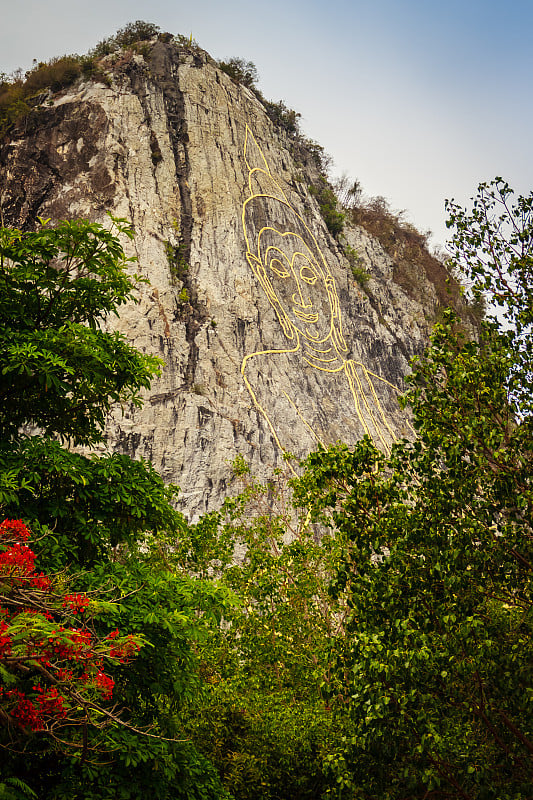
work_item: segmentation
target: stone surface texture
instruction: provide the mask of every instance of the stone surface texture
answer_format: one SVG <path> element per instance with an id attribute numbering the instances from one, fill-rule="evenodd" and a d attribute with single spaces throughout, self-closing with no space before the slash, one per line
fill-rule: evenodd
<path id="1" fill-rule="evenodd" d="M 351 444 L 367 432 L 385 450 L 395 437 L 413 434 L 396 398 L 413 355 L 423 350 L 438 303 L 434 287 L 421 270 L 415 291 L 406 292 L 394 280 L 394 262 L 362 228 L 347 228 L 344 235 L 370 277 L 364 288 L 357 283 L 339 244 L 329 233 L 309 185 L 317 179 L 317 166 L 303 145 L 274 125 L 255 95 L 223 73 L 202 49 L 156 40 L 148 56 L 124 53 L 106 58 L 107 82 L 85 81 L 47 100 L 14 128 L 0 150 L 0 199 L 4 224 L 31 229 L 39 216 L 53 219 L 83 217 L 109 225 L 108 211 L 132 221 L 137 236 L 127 247 L 139 262 L 131 268 L 150 280 L 139 288 L 139 303 L 129 305 L 105 324 L 122 332 L 139 350 L 156 354 L 165 362 L 161 377 L 155 380 L 141 410 L 117 409 L 107 426 L 108 447 L 151 460 L 166 481 L 181 485 L 183 510 L 192 517 L 217 507 L 230 488 L 232 462 L 239 453 L 261 477 L 282 463 L 283 449 L 302 457 L 318 444 L 343 439 Z"/>

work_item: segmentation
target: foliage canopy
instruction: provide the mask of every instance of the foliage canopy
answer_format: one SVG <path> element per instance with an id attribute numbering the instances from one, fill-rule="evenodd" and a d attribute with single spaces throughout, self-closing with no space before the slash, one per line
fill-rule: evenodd
<path id="1" fill-rule="evenodd" d="M 76 798 L 103 798 L 193 798 L 213 800 L 227 796 L 215 771 L 189 742 L 185 742 L 176 717 L 177 709 L 185 709 L 202 691 L 195 643 L 208 637 L 231 599 L 211 582 L 169 570 L 158 542 L 163 532 L 175 540 L 187 525 L 171 504 L 177 487 L 166 487 L 150 465 L 116 454 L 86 456 L 63 447 L 59 438 L 80 445 L 102 441 L 106 413 L 113 403 L 139 404 L 139 394 L 159 368 L 158 360 L 138 353 L 122 336 L 105 332 L 106 318 L 134 295 L 136 278 L 127 273 L 128 262 L 117 234 L 131 238 L 132 230 L 121 220 L 114 220 L 115 233 L 89 222 L 64 222 L 53 228 L 42 222 L 36 233 L 0 229 L 0 292 L 2 389 L 0 419 L 0 503 L 5 514 L 30 524 L 39 547 L 39 563 L 49 573 L 54 573 L 77 596 L 98 596 L 106 613 L 91 619 L 93 641 L 114 642 L 114 631 L 134 632 L 145 646 L 132 666 L 113 662 L 108 670 L 114 698 L 124 709 L 122 725 L 81 726 L 77 720 L 65 720 L 70 740 L 85 737 L 74 751 L 66 753 L 44 728 L 28 733 L 27 726 L 11 726 L 0 731 L 0 743 L 5 755 L 0 791 L 8 794 L 17 781 L 41 798 Z M 28 647 L 41 611 L 26 597 L 27 614 L 37 612 L 32 626 L 5 629 Z M 0 679 L 8 682 L 7 692 L 22 691 L 22 684 L 13 686 L 12 671 L 2 668 Z M 9 707 L 17 708 L 15 695 L 2 694 Z M 17 576 L 12 572 L 6 578 L 11 585 Z"/>
<path id="2" fill-rule="evenodd" d="M 190 527 L 172 505 L 177 487 L 166 487 L 150 465 L 115 454 L 90 457 L 66 450 L 62 442 L 87 446 L 102 441 L 105 416 L 113 403 L 136 404 L 159 367 L 156 359 L 138 353 L 122 336 L 106 332 L 106 318 L 135 296 L 135 280 L 119 238 L 133 235 L 124 220 L 114 220 L 115 233 L 91 223 L 65 222 L 53 228 L 43 221 L 35 232 L 0 230 L 0 501 L 4 514 L 30 523 L 39 542 L 41 563 L 79 597 L 103 593 L 106 613 L 91 620 L 96 640 L 106 642 L 117 627 L 146 644 L 131 665 L 111 664 L 116 696 L 125 705 L 127 726 L 94 727 L 80 751 L 95 758 L 67 755 L 38 732 L 2 731 L 0 741 L 8 755 L 0 789 L 7 797 L 20 780 L 20 792 L 45 798 L 85 798 L 225 798 L 356 798 L 378 800 L 526 800 L 530 796 L 533 748 L 533 684 L 532 353 L 533 196 L 516 198 L 501 179 L 480 186 L 470 213 L 449 201 L 452 265 L 468 279 L 474 300 L 486 293 L 506 313 L 507 326 L 490 316 L 472 336 L 452 310 L 445 310 L 424 356 L 415 363 L 406 400 L 419 438 L 397 443 L 387 458 L 366 438 L 351 450 L 340 443 L 308 457 L 302 477 L 292 481 L 293 501 L 287 500 L 283 476 L 263 488 L 236 464 L 245 489 L 218 512 Z M 344 219 L 325 180 L 317 194 L 332 233 L 339 236 Z M 9 715 L 16 707 L 13 671 L 3 664 L 0 674 Z M 24 614 L 8 634 L 27 636 L 31 626 Z M 255 72 L 243 61 L 240 77 L 254 88 Z M 247 547 L 242 565 L 232 563 L 236 543 Z M 152 734 L 141 740 L 138 727 Z"/>
<path id="3" fill-rule="evenodd" d="M 527 800 L 533 771 L 533 624 L 532 619 L 533 511 L 529 345 L 530 290 L 526 281 L 533 230 L 528 212 L 532 198 L 519 198 L 515 204 L 501 182 L 481 186 L 472 215 L 450 204 L 454 262 L 473 283 L 472 291 L 495 291 L 524 323 L 509 330 L 489 316 L 472 337 L 452 309 L 444 312 L 424 356 L 415 363 L 406 399 L 419 437 L 413 442 L 399 442 L 387 458 L 366 438 L 351 450 L 341 444 L 308 456 L 303 477 L 292 481 L 294 509 L 287 500 L 282 476 L 262 488 L 248 476 L 243 463 L 234 465 L 246 488 L 227 518 L 203 519 L 183 557 L 195 571 L 215 565 L 242 599 L 217 639 L 201 652 L 211 690 L 186 725 L 236 798 L 359 798 L 366 800 L 458 800 Z M 473 250 L 465 261 L 465 241 L 483 241 L 502 232 L 502 220 L 492 214 L 495 193 L 503 189 L 517 240 L 501 241 L 484 267 L 476 266 Z M 232 543 L 245 541 L 248 547 L 243 566 L 231 566 Z M 506 268 L 518 243 L 522 249 L 514 262 L 512 284 Z M 319 546 L 314 539 L 315 526 L 330 531 Z"/>
<path id="4" fill-rule="evenodd" d="M 533 660 L 532 617 L 533 519 L 530 381 L 530 255 L 533 238 L 530 195 L 512 204 L 509 189 L 500 180 L 480 186 L 471 214 L 450 203 L 454 258 L 473 281 L 473 292 L 490 291 L 519 323 L 505 330 L 491 317 L 482 326 L 477 339 L 467 337 L 450 309 L 436 327 L 428 350 L 415 366 L 405 401 L 411 407 L 418 438 L 414 443 L 399 443 L 387 459 L 366 439 L 350 451 L 342 445 L 308 457 L 306 474 L 296 487 L 296 498 L 318 520 L 338 530 L 347 541 L 344 561 L 331 588 L 345 595 L 350 609 L 346 637 L 332 644 L 335 678 L 329 689 L 333 697 L 341 698 L 339 715 L 348 712 L 353 728 L 345 744 L 345 759 L 352 769 L 359 796 L 377 798 L 526 798 L 530 794 L 533 750 Z M 504 215 L 492 213 L 498 196 L 504 204 Z"/>
<path id="5" fill-rule="evenodd" d="M 133 296 L 134 284 L 125 269 L 128 263 L 121 244 L 112 232 L 90 222 L 72 221 L 51 228 L 44 222 L 36 232 L 2 229 L 0 235 L 0 368 L 4 379 L 0 391 L 0 435 L 4 440 L 18 437 L 21 425 L 36 425 L 46 433 L 53 433 L 69 439 L 73 444 L 91 444 L 102 439 L 102 427 L 111 405 L 117 402 L 139 404 L 139 389 L 149 386 L 160 365 L 154 357 L 142 355 L 127 343 L 124 336 L 117 333 L 106 333 L 100 328 L 106 317 Z M 131 237 L 133 231 L 121 220 L 113 220 L 117 231 Z"/>

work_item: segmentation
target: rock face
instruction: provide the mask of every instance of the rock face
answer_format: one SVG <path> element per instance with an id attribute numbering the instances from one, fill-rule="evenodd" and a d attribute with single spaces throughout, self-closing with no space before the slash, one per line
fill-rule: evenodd
<path id="1" fill-rule="evenodd" d="M 423 350 L 437 302 L 435 286 L 421 273 L 417 285 L 420 301 L 394 282 L 394 262 L 362 228 L 348 228 L 344 235 L 370 277 L 364 291 L 356 281 L 336 240 L 330 235 L 308 186 L 318 176 L 311 154 L 273 124 L 255 95 L 220 71 L 204 51 L 157 40 L 147 56 L 124 53 L 107 58 L 107 83 L 88 81 L 46 101 L 14 129 L 0 151 L 0 200 L 5 225 L 33 227 L 37 216 L 54 219 L 81 217 L 108 224 L 107 211 L 131 221 L 135 229 L 136 269 L 150 280 L 140 287 L 139 301 L 108 322 L 142 351 L 158 354 L 165 364 L 161 377 L 155 380 L 142 410 L 116 411 L 107 425 L 110 448 L 150 459 L 165 479 L 181 485 L 184 510 L 192 516 L 218 506 L 229 487 L 231 463 L 238 453 L 263 477 L 281 462 L 284 449 L 302 457 L 320 442 L 355 441 L 367 432 L 384 451 L 396 437 L 411 435 L 408 421 L 396 402 L 412 355 Z"/>

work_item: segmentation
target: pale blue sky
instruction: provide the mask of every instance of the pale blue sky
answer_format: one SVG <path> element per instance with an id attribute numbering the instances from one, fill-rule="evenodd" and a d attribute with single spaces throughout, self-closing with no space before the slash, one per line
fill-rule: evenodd
<path id="1" fill-rule="evenodd" d="M 71 52 L 84 52 L 128 22 L 141 18 L 158 24 L 163 30 L 192 36 L 217 59 L 236 55 L 254 61 L 260 74 L 260 87 L 268 99 L 283 100 L 302 114 L 304 133 L 320 142 L 335 160 L 334 173 L 358 177 L 367 193 L 387 196 L 394 208 L 407 210 L 410 219 L 422 230 L 433 229 L 436 242 L 445 241 L 444 197 L 453 197 L 466 204 L 479 182 L 500 174 L 523 193 L 533 188 L 533 165 L 531 142 L 533 126 L 532 80 L 533 76 L 533 0 L 322 0 L 271 0 L 267 3 L 238 0 L 127 0 L 18 0 L 0 0 L 0 71 L 10 72 L 17 67 L 30 68 L 33 58 L 41 60 Z"/>

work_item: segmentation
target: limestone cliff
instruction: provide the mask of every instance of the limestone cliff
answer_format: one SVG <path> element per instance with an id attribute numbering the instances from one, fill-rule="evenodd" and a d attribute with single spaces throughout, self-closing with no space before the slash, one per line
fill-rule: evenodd
<path id="1" fill-rule="evenodd" d="M 423 349 L 438 301 L 436 288 L 422 270 L 409 290 L 395 282 L 395 262 L 363 228 L 347 228 L 344 236 L 371 278 L 362 290 L 336 240 L 330 235 L 308 185 L 316 179 L 316 166 L 303 145 L 274 125 L 255 95 L 222 72 L 204 51 L 163 39 L 154 40 L 144 55 L 123 52 L 104 59 L 105 81 L 88 80 L 54 96 L 43 96 L 34 111 L 11 130 L 0 151 L 0 199 L 4 224 L 32 228 L 37 216 L 54 219 L 81 217 L 109 224 L 106 212 L 129 219 L 135 228 L 136 269 L 150 280 L 140 287 L 140 300 L 107 323 L 123 332 L 140 350 L 159 354 L 166 367 L 149 392 L 143 409 L 115 413 L 108 425 L 110 447 L 151 460 L 165 479 L 181 485 L 184 507 L 191 516 L 217 506 L 229 487 L 230 463 L 240 453 L 258 475 L 266 475 L 287 450 L 302 457 L 320 442 L 354 441 L 367 432 L 385 450 L 396 437 L 409 435 L 409 425 L 397 402 L 410 357 Z"/>

